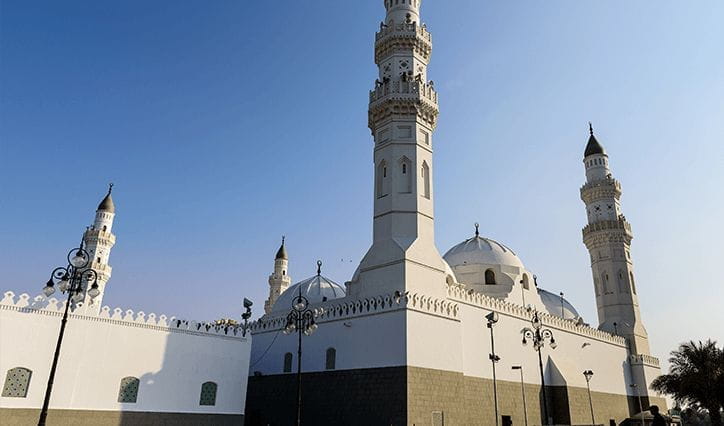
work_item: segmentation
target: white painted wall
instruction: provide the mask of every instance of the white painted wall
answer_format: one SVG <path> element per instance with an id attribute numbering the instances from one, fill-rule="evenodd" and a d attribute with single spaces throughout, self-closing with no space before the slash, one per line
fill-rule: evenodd
<path id="1" fill-rule="evenodd" d="M 251 337 L 215 329 L 197 331 L 196 323 L 176 325 L 173 318 L 159 317 L 104 307 L 98 316 L 71 315 L 67 324 L 50 405 L 50 409 L 106 410 L 198 413 L 244 414 Z M 52 299 L 47 300 L 41 295 L 32 300 L 26 295 L 17 296 L 8 291 L 0 304 L 0 374 L 3 381 L 8 370 L 15 367 L 24 367 L 33 370 L 27 398 L 0 398 L 0 408 L 41 408 L 43 400 L 64 305 Z M 120 382 L 126 375 L 140 378 L 137 403 L 117 403 Z M 199 401 L 202 382 L 214 381 L 218 384 L 216 406 L 200 406 Z"/>

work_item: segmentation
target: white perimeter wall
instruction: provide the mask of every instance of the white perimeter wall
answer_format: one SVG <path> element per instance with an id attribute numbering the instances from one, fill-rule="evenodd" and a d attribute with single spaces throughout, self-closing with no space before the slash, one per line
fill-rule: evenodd
<path id="1" fill-rule="evenodd" d="M 194 331 L 197 327 L 192 323 L 191 330 L 169 326 L 171 319 L 118 310 L 111 312 L 105 307 L 99 317 L 73 315 L 68 320 L 50 403 L 50 409 L 107 410 L 165 412 L 243 414 L 246 395 L 247 377 L 251 339 L 216 331 Z M 33 370 L 27 398 L 0 397 L 0 408 L 41 408 L 61 321 L 62 303 L 47 303 L 41 295 L 31 302 L 27 295 L 15 296 L 8 291 L 0 304 L 0 380 L 4 380 L 8 370 L 15 367 L 24 367 Z M 125 376 L 133 376 L 140 379 L 137 403 L 117 403 L 120 381 Z M 199 401 L 202 382 L 214 381 L 218 386 L 215 406 L 200 406 Z M 29 312 L 29 305 L 44 309 Z"/>

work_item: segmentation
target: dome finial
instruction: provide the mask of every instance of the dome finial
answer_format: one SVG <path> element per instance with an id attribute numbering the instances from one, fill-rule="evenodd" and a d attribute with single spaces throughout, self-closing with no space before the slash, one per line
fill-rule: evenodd
<path id="1" fill-rule="evenodd" d="M 323 261 L 319 260 L 317 262 L 317 276 L 320 276 L 321 274 L 321 270 L 322 262 Z"/>
<path id="2" fill-rule="evenodd" d="M 592 124 L 589 120 L 588 125 L 589 123 L 589 132 L 592 137 L 594 134 Z"/>
<path id="3" fill-rule="evenodd" d="M 479 237 L 479 223 L 476 222 L 474 225 L 475 227 L 475 236 L 478 237 Z"/>
<path id="4" fill-rule="evenodd" d="M 108 195 L 110 195 L 112 191 L 114 184 L 115 183 L 110 182 L 112 183 L 109 183 Z"/>

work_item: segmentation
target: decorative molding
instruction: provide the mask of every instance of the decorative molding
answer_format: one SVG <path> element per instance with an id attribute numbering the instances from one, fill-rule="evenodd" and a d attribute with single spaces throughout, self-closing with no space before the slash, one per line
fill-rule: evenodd
<path id="1" fill-rule="evenodd" d="M 488 296 L 478 292 L 472 291 L 462 284 L 446 284 L 449 298 L 472 306 L 495 311 L 499 313 L 527 321 L 531 321 L 531 314 L 525 307 Z M 565 319 L 539 311 L 538 314 L 543 323 L 550 327 L 569 332 L 626 348 L 626 341 L 624 337 L 614 335 L 610 333 L 576 322 L 578 321 Z"/>
<path id="2" fill-rule="evenodd" d="M 656 368 L 660 368 L 660 363 L 659 359 L 651 355 L 645 354 L 635 354 L 629 356 L 629 362 L 633 365 L 640 365 L 652 367 Z"/>
<path id="3" fill-rule="evenodd" d="M 407 292 L 398 296 L 394 294 L 386 294 L 375 297 L 350 300 L 338 299 L 316 305 L 313 309 L 316 320 L 321 323 L 374 315 L 403 310 L 409 310 L 440 317 L 444 319 L 458 321 L 459 304 L 446 300 L 442 300 L 420 294 Z M 254 333 L 274 331 L 284 328 L 286 324 L 286 314 L 274 316 L 264 316 L 251 324 L 249 329 Z"/>
<path id="4" fill-rule="evenodd" d="M 213 323 L 189 321 L 163 315 L 158 316 L 154 313 L 146 314 L 142 311 L 124 310 L 120 308 L 111 309 L 108 305 L 103 307 L 98 315 L 85 315 L 69 313 L 69 318 L 88 321 L 109 323 L 121 326 L 143 328 L 159 331 L 189 334 L 203 336 L 214 337 L 246 341 L 246 337 L 242 337 L 242 326 L 232 326 L 217 325 Z M 53 297 L 47 298 L 42 294 L 31 298 L 26 292 L 17 296 L 11 291 L 6 291 L 0 303 L 0 310 L 10 310 L 24 313 L 62 317 L 67 301 L 62 301 Z"/>
<path id="5" fill-rule="evenodd" d="M 420 26 L 414 23 L 400 23 L 383 26 L 380 31 L 376 33 L 375 48 L 375 64 L 380 65 L 383 59 L 399 51 L 412 51 L 418 55 L 426 61 L 429 61 L 432 51 L 432 35 L 426 30 L 425 26 Z"/>

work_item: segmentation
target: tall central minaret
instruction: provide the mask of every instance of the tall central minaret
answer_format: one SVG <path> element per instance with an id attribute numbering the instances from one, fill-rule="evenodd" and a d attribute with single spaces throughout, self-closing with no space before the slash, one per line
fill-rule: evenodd
<path id="1" fill-rule="evenodd" d="M 589 125 L 590 135 L 584 154 L 584 163 L 587 182 L 581 189 L 581 197 L 586 206 L 588 225 L 583 228 L 583 240 L 590 253 L 591 265 L 597 304 L 600 329 L 623 336 L 629 340 L 632 352 L 636 354 L 649 354 L 648 336 L 641 319 L 636 291 L 630 245 L 633 237 L 631 227 L 621 212 L 620 197 L 622 193 L 621 184 L 611 176 L 607 154 L 594 135 L 592 126 Z"/>
<path id="2" fill-rule="evenodd" d="M 420 0 L 385 0 L 386 17 L 375 37 L 375 61 L 379 68 L 379 75 L 370 94 L 368 121 L 374 140 L 374 190 L 373 243 L 348 287 L 349 295 L 376 295 L 397 290 L 425 289 L 426 294 L 444 296 L 444 262 L 434 244 L 433 181 L 433 135 L 438 115 L 437 95 L 432 81 L 427 81 L 427 69 L 432 49 L 431 35 L 420 22 Z"/>
<path id="3" fill-rule="evenodd" d="M 282 236 L 282 243 L 276 254 L 274 264 L 274 271 L 269 277 L 268 281 L 270 289 L 269 290 L 269 297 L 265 302 L 264 309 L 266 314 L 270 313 L 274 304 L 279 297 L 291 284 L 291 278 L 288 273 L 288 256 L 285 244 L 285 238 Z"/>

